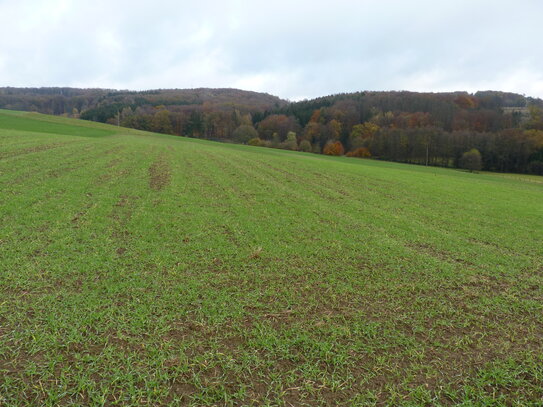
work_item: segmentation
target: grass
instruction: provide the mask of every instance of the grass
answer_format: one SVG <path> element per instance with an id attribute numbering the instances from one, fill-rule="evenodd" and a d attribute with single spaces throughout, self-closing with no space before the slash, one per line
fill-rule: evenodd
<path id="1" fill-rule="evenodd" d="M 337 406 L 542 406 L 543 400 L 543 185 L 537 177 L 459 171 L 366 160 L 330 157 L 164 136 L 50 116 L 0 111 L 0 406 L 47 405 Z"/>

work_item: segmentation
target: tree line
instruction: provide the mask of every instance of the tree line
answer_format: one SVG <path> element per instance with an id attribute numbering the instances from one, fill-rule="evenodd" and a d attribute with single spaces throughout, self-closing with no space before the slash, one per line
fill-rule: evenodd
<path id="1" fill-rule="evenodd" d="M 415 164 L 509 172 L 543 174 L 543 100 L 512 93 L 487 91 L 474 93 L 361 92 L 340 94 L 290 103 L 270 95 L 230 89 L 161 90 L 142 92 L 135 92 L 94 89 L 81 90 L 68 88 L 30 89 L 0 88 L 0 107 L 59 114 L 155 132 L 230 142 L 332 155 L 344 155 L 361 158 L 367 157 Z"/>

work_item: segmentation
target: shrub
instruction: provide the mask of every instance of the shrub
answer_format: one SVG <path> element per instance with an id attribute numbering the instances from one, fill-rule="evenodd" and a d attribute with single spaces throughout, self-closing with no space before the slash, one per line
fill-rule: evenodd
<path id="1" fill-rule="evenodd" d="M 323 150 L 324 155 L 340 156 L 344 154 L 344 148 L 341 142 L 339 141 L 334 141 L 336 142 L 329 141 L 325 146 Z"/>
<path id="2" fill-rule="evenodd" d="M 312 151 L 312 147 L 310 142 L 307 140 L 302 140 L 299 145 L 299 151 L 307 152 L 311 152 Z"/>
<path id="3" fill-rule="evenodd" d="M 257 137 L 250 139 L 247 143 L 248 145 L 255 146 L 264 146 L 263 140 Z"/>
<path id="4" fill-rule="evenodd" d="M 253 126 L 249 125 L 240 125 L 233 133 L 233 139 L 238 142 L 243 143 L 247 143 L 248 141 L 258 137 L 258 133 L 254 128 Z"/>
<path id="5" fill-rule="evenodd" d="M 276 132 L 272 134 L 272 138 L 270 141 L 270 146 L 274 148 L 281 148 L 281 140 L 279 134 Z"/>
<path id="6" fill-rule="evenodd" d="M 474 148 L 464 153 L 460 159 L 459 164 L 461 168 L 469 170 L 471 172 L 480 170 L 482 167 L 482 160 L 480 152 Z"/>
<path id="7" fill-rule="evenodd" d="M 364 147 L 359 147 L 361 148 L 356 148 L 356 149 L 347 153 L 346 156 L 350 157 L 365 158 L 371 157 L 371 154 L 368 148 Z"/>
<path id="8" fill-rule="evenodd" d="M 288 150 L 297 150 L 298 146 L 297 142 L 296 133 L 291 131 L 289 131 L 287 135 L 287 139 L 283 142 L 280 144 L 280 148 Z"/>

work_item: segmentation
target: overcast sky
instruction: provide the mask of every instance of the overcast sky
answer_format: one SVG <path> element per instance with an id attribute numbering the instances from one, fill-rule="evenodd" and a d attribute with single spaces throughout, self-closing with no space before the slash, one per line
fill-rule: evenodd
<path id="1" fill-rule="evenodd" d="M 493 89 L 516 92 L 543 98 L 543 0 L 495 1 L 469 0 L 380 0 L 289 1 L 277 0 L 198 1 L 52 0 L 46 1 L 0 0 L 0 86 L 62 86 L 131 89 L 217 87 L 231 87 L 266 92 L 293 100 L 356 90 L 472 91 Z"/>

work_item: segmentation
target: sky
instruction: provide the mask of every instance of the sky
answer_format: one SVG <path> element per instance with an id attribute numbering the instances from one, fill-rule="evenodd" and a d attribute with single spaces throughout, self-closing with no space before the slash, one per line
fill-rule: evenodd
<path id="1" fill-rule="evenodd" d="M 171 1 L 79 0 L 0 0 L 0 86 L 33 87 L 49 86 L 94 87 L 137 90 L 167 88 L 225 87 L 266 92 L 292 101 L 336 93 L 369 90 L 453 91 L 502 90 L 543 98 L 543 23 L 543 0 L 492 1 L 480 0 L 357 0 L 312 1 L 300 0 Z"/>

